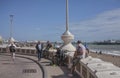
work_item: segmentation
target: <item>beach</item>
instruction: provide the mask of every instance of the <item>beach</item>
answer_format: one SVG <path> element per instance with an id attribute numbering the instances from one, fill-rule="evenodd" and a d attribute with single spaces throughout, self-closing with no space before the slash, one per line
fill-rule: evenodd
<path id="1" fill-rule="evenodd" d="M 107 54 L 105 54 L 101 53 L 103 54 L 92 52 L 90 52 L 89 55 L 93 57 L 102 59 L 103 61 L 110 62 L 119 67 L 120 67 L 120 56 L 113 55 Z"/>

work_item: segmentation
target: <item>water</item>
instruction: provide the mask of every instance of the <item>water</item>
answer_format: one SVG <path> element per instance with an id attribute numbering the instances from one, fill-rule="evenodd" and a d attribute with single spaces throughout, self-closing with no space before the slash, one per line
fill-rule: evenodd
<path id="1" fill-rule="evenodd" d="M 102 53 L 111 54 L 115 55 L 119 55 L 120 57 L 120 45 L 101 45 L 89 44 L 88 47 L 91 51 L 96 52 L 97 51 L 98 52 L 102 51 Z"/>

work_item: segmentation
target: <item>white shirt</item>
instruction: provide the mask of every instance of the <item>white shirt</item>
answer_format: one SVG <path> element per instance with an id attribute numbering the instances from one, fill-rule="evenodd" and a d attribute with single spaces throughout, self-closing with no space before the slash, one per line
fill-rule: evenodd
<path id="1" fill-rule="evenodd" d="M 41 44 L 38 45 L 39 50 L 41 50 Z"/>
<path id="2" fill-rule="evenodd" d="M 84 45 L 80 43 L 80 44 L 77 45 L 76 49 L 80 46 L 83 52 L 83 55 L 78 56 L 84 58 L 85 58 L 86 50 L 85 46 Z"/>

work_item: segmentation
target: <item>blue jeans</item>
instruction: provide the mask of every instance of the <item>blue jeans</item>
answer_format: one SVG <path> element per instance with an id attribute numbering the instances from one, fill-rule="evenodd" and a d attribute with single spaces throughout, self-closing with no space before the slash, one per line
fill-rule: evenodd
<path id="1" fill-rule="evenodd" d="M 38 52 L 38 60 L 41 60 L 41 56 L 42 52 L 43 51 Z"/>

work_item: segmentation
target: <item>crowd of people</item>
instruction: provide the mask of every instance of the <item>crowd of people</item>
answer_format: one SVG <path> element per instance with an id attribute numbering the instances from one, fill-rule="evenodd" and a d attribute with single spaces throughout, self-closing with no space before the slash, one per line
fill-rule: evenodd
<path id="1" fill-rule="evenodd" d="M 89 50 L 86 44 L 84 46 L 81 41 L 78 40 L 77 42 L 76 51 L 74 52 L 73 61 L 73 65 L 71 69 L 71 73 L 73 73 L 76 65 L 79 63 L 80 59 L 82 59 L 88 56 L 89 52 Z M 47 40 L 46 47 L 44 47 L 43 42 L 42 44 L 39 40 L 37 44 L 36 43 L 36 48 L 38 56 L 38 61 L 42 60 L 41 59 L 41 57 L 48 58 L 49 54 L 49 49 L 54 46 L 48 41 Z M 60 46 L 58 45 L 53 48 L 57 50 L 55 55 L 53 56 L 52 63 L 58 65 L 63 65 L 64 64 L 64 60 L 65 58 L 63 53 L 65 52 L 61 51 Z"/>

